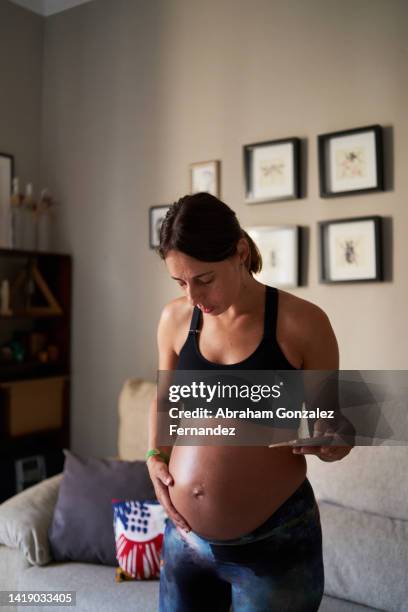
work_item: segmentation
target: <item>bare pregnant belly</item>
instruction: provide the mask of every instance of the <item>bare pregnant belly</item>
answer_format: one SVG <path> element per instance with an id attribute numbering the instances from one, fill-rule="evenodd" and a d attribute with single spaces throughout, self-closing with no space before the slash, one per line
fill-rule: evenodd
<path id="1" fill-rule="evenodd" d="M 175 446 L 172 451 L 169 466 L 169 470 L 174 479 L 174 484 L 169 489 L 170 498 L 177 511 L 183 516 L 194 531 L 205 538 L 219 540 L 233 539 L 250 532 L 261 524 L 300 486 L 306 475 L 306 462 L 304 456 L 294 455 L 288 447 L 272 449 L 265 447 L 201 446 Z"/>

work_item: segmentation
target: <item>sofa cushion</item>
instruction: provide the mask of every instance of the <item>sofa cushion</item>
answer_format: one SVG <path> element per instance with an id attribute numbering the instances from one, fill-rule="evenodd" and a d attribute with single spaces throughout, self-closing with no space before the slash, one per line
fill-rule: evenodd
<path id="1" fill-rule="evenodd" d="M 28 561 L 22 551 L 18 549 L 14 549 L 4 545 L 0 545 L 0 591 L 13 591 L 18 590 L 18 577 L 25 569 L 32 566 Z M 2 606 L 2 612 L 6 612 L 6 611 Z M 14 612 L 15 612 L 15 608 L 9 608 Z"/>
<path id="2" fill-rule="evenodd" d="M 138 379 L 129 379 L 125 381 L 120 394 L 118 407 L 119 415 L 118 450 L 120 458 L 127 460 L 144 459 L 147 450 L 148 442 L 148 417 L 151 403 L 156 394 L 156 383 Z"/>
<path id="3" fill-rule="evenodd" d="M 323 500 L 352 508 L 399 519 L 408 520 L 408 506 L 406 495 L 408 488 L 408 447 L 396 446 L 365 447 L 355 447 L 347 457 L 340 461 L 331 463 L 324 462 L 313 456 L 307 456 L 308 470 L 308 477 L 313 487 L 317 499 Z"/>
<path id="4" fill-rule="evenodd" d="M 64 449 L 66 456 L 63 475 L 57 502 L 49 532 L 50 547 L 54 559 L 59 561 L 70 560 L 116 566 L 115 545 L 113 526 L 112 498 L 125 499 L 156 499 L 154 489 L 145 462 L 139 461 L 130 462 L 119 460 L 88 458 L 82 458 Z"/>
<path id="5" fill-rule="evenodd" d="M 319 612 L 384 612 L 377 608 L 369 607 L 358 604 L 354 602 L 344 600 L 325 595 L 324 595 L 323 599 L 319 608 Z"/>
<path id="6" fill-rule="evenodd" d="M 45 567 L 36 568 L 23 561 L 23 555 L 18 551 L 0 545 L 0 586 L 2 590 L 49 590 L 76 591 L 76 605 L 75 610 L 79 612 L 111 612 L 111 610 L 130 609 L 134 612 L 157 612 L 159 581 L 148 581 L 138 584 L 136 589 L 134 583 L 127 583 L 115 584 L 112 579 L 112 569 L 104 566 L 79 563 L 51 563 Z M 318 612 L 373 612 L 373 607 L 369 608 L 325 595 Z"/>
<path id="7" fill-rule="evenodd" d="M 159 581 L 155 580 L 135 582 L 115 582 L 112 568 L 99 565 L 68 562 L 70 563 L 52 563 L 42 568 L 32 566 L 28 569 L 21 572 L 18 577 L 18 590 L 46 591 L 55 590 L 76 591 L 76 606 L 70 609 L 80 612 L 110 612 L 118 610 L 130 610 L 134 612 L 157 612 L 158 606 Z M 40 610 L 50 609 L 45 607 Z"/>
<path id="8" fill-rule="evenodd" d="M 408 564 L 408 521 L 398 520 L 347 508 L 325 502 L 319 503 L 323 535 L 323 546 L 325 573 L 325 592 L 330 595 L 351 600 L 369 606 L 392 612 L 405 611 L 408 598 L 408 583 L 406 579 Z"/>
<path id="9" fill-rule="evenodd" d="M 21 571 L 16 577 L 18 581 L 14 590 L 49 590 L 76 591 L 76 605 L 75 609 L 79 612 L 110 612 L 114 610 L 132 610 L 132 612 L 157 612 L 158 608 L 159 581 L 148 581 L 140 582 L 136 585 L 132 582 L 115 583 L 112 579 L 112 569 L 103 566 L 78 563 L 52 563 L 44 568 L 29 567 L 30 569 Z M 324 595 L 319 612 L 375 612 L 377 608 L 368 608 L 359 604 Z M 0 570 L 2 566 L 1 546 L 0 548 Z"/>
<path id="10" fill-rule="evenodd" d="M 28 562 L 32 564 L 44 565 L 52 560 L 48 539 L 48 530 L 51 523 L 60 485 L 62 478 L 62 473 L 42 481 L 13 496 L 0 505 L 0 542 L 11 548 L 17 548 L 21 550 Z"/>

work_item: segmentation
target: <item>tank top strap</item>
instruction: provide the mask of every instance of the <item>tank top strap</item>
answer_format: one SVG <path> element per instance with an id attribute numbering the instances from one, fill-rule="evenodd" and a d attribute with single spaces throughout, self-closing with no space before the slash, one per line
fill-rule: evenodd
<path id="1" fill-rule="evenodd" d="M 193 312 L 190 325 L 189 334 L 194 334 L 199 332 L 199 328 L 198 330 L 200 320 L 200 316 L 201 312 L 199 308 L 195 306 Z"/>
<path id="2" fill-rule="evenodd" d="M 264 329 L 264 338 L 272 339 L 275 340 L 276 338 L 277 316 L 278 310 L 278 292 L 277 288 L 266 285 L 266 301 L 265 306 Z"/>

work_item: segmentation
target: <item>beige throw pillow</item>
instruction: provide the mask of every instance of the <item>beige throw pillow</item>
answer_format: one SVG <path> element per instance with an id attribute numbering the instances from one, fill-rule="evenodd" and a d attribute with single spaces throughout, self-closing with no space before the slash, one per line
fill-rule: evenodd
<path id="1" fill-rule="evenodd" d="M 20 549 L 30 564 L 37 565 L 45 565 L 53 559 L 50 552 L 48 537 L 48 529 L 50 525 L 57 500 L 59 487 L 62 477 L 62 473 L 34 485 L 0 504 L 0 543 L 12 548 Z"/>
<path id="2" fill-rule="evenodd" d="M 125 382 L 120 393 L 119 400 L 119 417 L 118 450 L 120 458 L 128 461 L 143 460 L 147 451 L 148 441 L 148 419 L 151 403 L 156 394 L 156 383 L 140 379 L 128 379 Z"/>

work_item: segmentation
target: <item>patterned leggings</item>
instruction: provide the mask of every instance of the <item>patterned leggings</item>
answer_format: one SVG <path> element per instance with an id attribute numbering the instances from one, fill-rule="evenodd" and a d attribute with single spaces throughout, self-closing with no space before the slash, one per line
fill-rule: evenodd
<path id="1" fill-rule="evenodd" d="M 228 612 L 232 603 L 233 612 L 316 612 L 322 599 L 324 586 L 324 573 L 322 555 L 322 538 L 319 510 L 310 484 L 307 477 L 297 490 L 261 525 L 249 534 L 233 540 L 217 541 L 204 539 L 192 531 L 181 534 L 169 518 L 166 523 L 160 570 L 160 612 Z"/>

